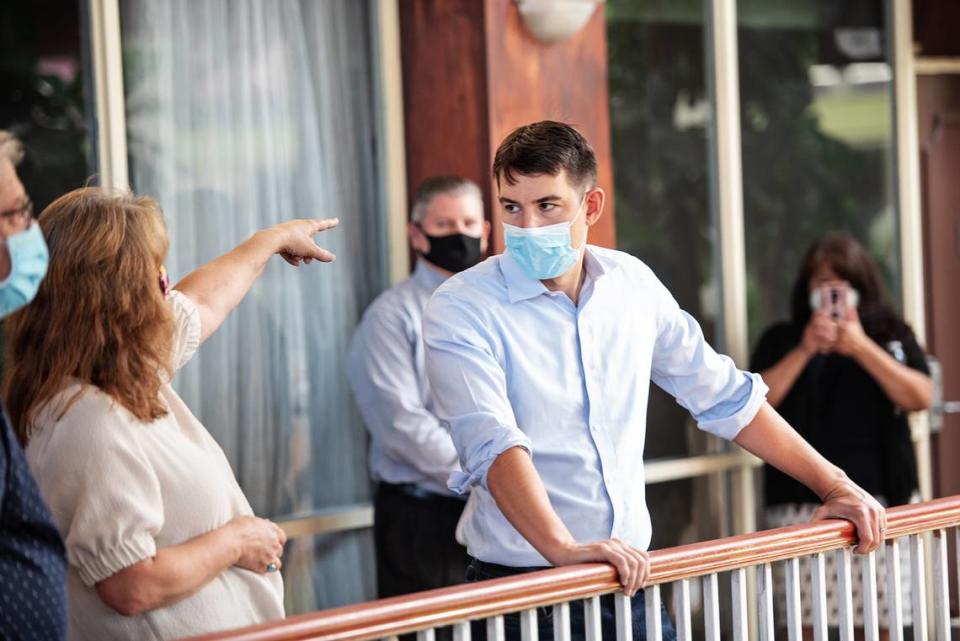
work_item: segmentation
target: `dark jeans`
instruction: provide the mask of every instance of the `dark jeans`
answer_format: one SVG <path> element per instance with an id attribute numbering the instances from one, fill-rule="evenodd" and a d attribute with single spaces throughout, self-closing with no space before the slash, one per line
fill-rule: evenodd
<path id="1" fill-rule="evenodd" d="M 514 568 L 487 563 L 474 559 L 470 563 L 467 572 L 468 582 L 508 577 L 547 568 Z M 601 596 L 601 618 L 602 640 L 616 641 L 616 626 L 614 594 Z M 641 590 L 631 599 L 631 611 L 633 623 L 633 640 L 638 641 L 646 641 L 645 607 L 644 594 Z M 570 603 L 570 618 L 571 638 L 575 641 L 583 641 L 585 637 L 585 625 L 583 601 L 578 600 Z M 538 641 L 553 641 L 553 606 L 538 607 Z M 503 616 L 506 641 L 521 641 L 520 615 L 516 613 Z M 663 632 L 663 641 L 676 641 L 676 632 L 665 608 L 661 603 L 661 620 Z M 481 620 L 472 623 L 471 636 L 473 641 L 486 641 L 486 622 Z"/>
<path id="2" fill-rule="evenodd" d="M 469 559 L 465 549 L 455 541 L 455 530 L 465 504 L 464 500 L 423 492 L 412 486 L 381 483 L 378 487 L 374 505 L 374 532 L 377 567 L 378 595 L 383 598 L 454 585 L 463 583 Z"/>

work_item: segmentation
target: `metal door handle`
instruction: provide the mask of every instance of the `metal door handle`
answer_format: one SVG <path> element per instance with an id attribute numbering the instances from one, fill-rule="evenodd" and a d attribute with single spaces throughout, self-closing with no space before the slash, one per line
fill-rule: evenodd
<path id="1" fill-rule="evenodd" d="M 942 405 L 942 414 L 956 414 L 960 413 L 960 401 L 945 401 Z"/>

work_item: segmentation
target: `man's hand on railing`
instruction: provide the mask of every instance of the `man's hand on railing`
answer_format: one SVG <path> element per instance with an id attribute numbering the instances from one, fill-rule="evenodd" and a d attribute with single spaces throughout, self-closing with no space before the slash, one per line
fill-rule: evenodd
<path id="1" fill-rule="evenodd" d="M 599 562 L 611 564 L 616 568 L 625 594 L 630 597 L 634 596 L 644 585 L 649 577 L 649 558 L 647 553 L 632 547 L 616 538 L 587 544 L 579 544 L 573 543 L 562 549 L 551 562 L 556 566 L 571 565 L 581 563 Z"/>
<path id="2" fill-rule="evenodd" d="M 850 480 L 842 479 L 823 497 L 823 505 L 815 511 L 812 520 L 838 518 L 852 522 L 856 527 L 858 543 L 854 550 L 856 553 L 865 554 L 877 549 L 883 544 L 886 527 L 886 512 L 876 499 Z"/>
<path id="3" fill-rule="evenodd" d="M 551 565 L 560 566 L 594 562 L 609 563 L 616 568 L 625 593 L 630 597 L 643 587 L 649 575 L 649 560 L 647 554 L 616 539 L 611 539 L 585 544 L 578 543 L 553 509 L 542 481 L 534 466 L 529 452 L 524 447 L 513 447 L 500 454 L 488 470 L 487 485 L 498 506 L 507 519 Z"/>

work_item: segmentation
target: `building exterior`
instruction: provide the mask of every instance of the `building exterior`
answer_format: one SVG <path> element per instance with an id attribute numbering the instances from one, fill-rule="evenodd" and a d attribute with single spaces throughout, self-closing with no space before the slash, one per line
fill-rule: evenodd
<path id="1" fill-rule="evenodd" d="M 949 3 L 864 0 L 837 9 L 832 2 L 606 0 L 572 36 L 552 44 L 538 41 L 515 0 L 39 0 L 0 8 L 0 50 L 5 88 L 0 101 L 0 127 L 18 131 L 27 146 L 24 180 L 39 208 L 88 180 L 154 195 L 166 212 L 172 243 L 167 269 L 175 279 L 260 228 L 291 216 L 340 216 L 344 223 L 328 240 L 339 257 L 334 268 L 292 273 L 273 264 L 244 305 L 177 380 L 178 392 L 224 447 L 256 512 L 284 523 L 294 536 L 285 566 L 289 613 L 366 600 L 374 593 L 365 435 L 341 371 L 348 338 L 367 303 L 411 267 L 404 233 L 409 195 L 420 180 L 435 173 L 459 173 L 478 181 L 491 203 L 490 162 L 499 140 L 517 125 L 550 117 L 578 125 L 595 146 L 612 206 L 590 241 L 632 252 L 649 263 L 714 342 L 743 365 L 762 328 L 787 314 L 790 285 L 806 245 L 826 231 L 848 230 L 869 247 L 913 327 L 942 363 L 947 400 L 960 400 L 960 351 L 949 329 L 960 317 L 950 290 L 958 269 L 951 247 L 960 138 L 956 137 L 959 66 L 934 16 Z M 756 525 L 756 462 L 695 430 L 684 412 L 663 394 L 651 398 L 647 461 L 656 548 L 752 530 Z M 960 483 L 948 465 L 960 428 L 948 415 L 931 451 L 930 420 L 918 415 L 915 428 L 924 497 L 958 492 Z M 910 11 L 916 11 L 920 52 L 915 54 Z"/>

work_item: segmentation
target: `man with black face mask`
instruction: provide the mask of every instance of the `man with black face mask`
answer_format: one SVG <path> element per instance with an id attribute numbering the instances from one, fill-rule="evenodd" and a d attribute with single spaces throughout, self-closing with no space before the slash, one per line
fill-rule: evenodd
<path id="1" fill-rule="evenodd" d="M 413 275 L 384 293 L 370 305 L 353 337 L 347 362 L 347 374 L 359 409 L 370 435 L 369 463 L 371 476 L 377 484 L 374 525 L 379 597 L 389 597 L 463 582 L 468 561 L 465 549 L 456 541 L 455 532 L 465 502 L 446 488 L 449 474 L 459 470 L 458 455 L 449 435 L 434 413 L 435 402 L 427 382 L 421 328 L 422 312 L 434 290 L 450 276 L 474 266 L 486 251 L 490 225 L 484 218 L 481 190 L 472 182 L 459 176 L 439 176 L 424 181 L 417 190 L 408 231 L 411 247 L 419 255 Z"/>

